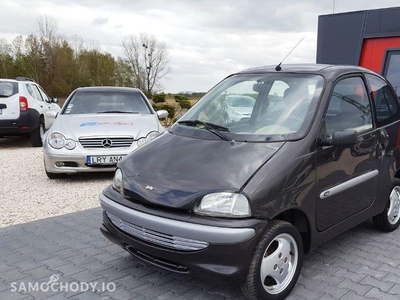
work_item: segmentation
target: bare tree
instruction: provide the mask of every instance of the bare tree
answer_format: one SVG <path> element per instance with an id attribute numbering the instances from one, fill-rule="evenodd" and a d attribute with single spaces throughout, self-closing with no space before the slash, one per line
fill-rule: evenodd
<path id="1" fill-rule="evenodd" d="M 11 53 L 11 45 L 7 43 L 5 39 L 1 38 L 0 39 L 0 77 L 3 78 L 8 78 L 9 74 L 10 66 L 12 66 L 13 59 Z"/>
<path id="2" fill-rule="evenodd" d="M 37 18 L 37 21 L 36 28 L 39 38 L 43 41 L 45 41 L 51 44 L 53 44 L 57 41 L 56 37 L 57 37 L 58 24 L 57 20 L 53 17 L 48 15 L 42 15 Z"/>
<path id="3" fill-rule="evenodd" d="M 167 76 L 171 71 L 169 64 L 168 52 L 166 44 L 158 41 L 155 36 L 142 33 L 138 36 L 133 35 L 122 42 L 123 51 L 127 62 L 130 66 L 132 71 L 132 81 L 135 87 L 142 89 L 150 97 L 154 91 L 161 88 L 161 80 Z"/>

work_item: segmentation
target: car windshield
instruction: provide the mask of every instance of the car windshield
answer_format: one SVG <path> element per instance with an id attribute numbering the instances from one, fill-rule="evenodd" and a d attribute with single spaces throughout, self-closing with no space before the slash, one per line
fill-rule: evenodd
<path id="1" fill-rule="evenodd" d="M 100 91 L 76 91 L 69 100 L 62 113 L 63 114 L 85 114 L 108 113 L 122 113 L 145 114 L 152 114 L 145 100 L 141 94 L 136 92 Z"/>
<path id="2" fill-rule="evenodd" d="M 207 94 L 175 124 L 171 127 L 170 131 L 194 137 L 205 137 L 211 134 L 214 138 L 218 138 L 215 132 L 223 133 L 223 139 L 230 139 L 238 141 L 281 141 L 297 139 L 303 137 L 307 131 L 314 114 L 317 103 L 323 87 L 323 76 L 311 74 L 275 73 L 260 74 L 240 74 L 229 77 L 217 85 Z"/>

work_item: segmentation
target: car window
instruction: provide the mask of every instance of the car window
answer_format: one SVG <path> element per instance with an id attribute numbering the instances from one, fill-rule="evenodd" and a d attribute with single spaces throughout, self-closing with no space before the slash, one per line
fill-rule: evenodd
<path id="1" fill-rule="evenodd" d="M 42 97 L 46 102 L 50 103 L 51 101 L 49 97 L 39 85 L 38 87 L 39 91 L 42 96 Z"/>
<path id="2" fill-rule="evenodd" d="M 342 79 L 335 85 L 329 103 L 325 118 L 327 137 L 331 138 L 333 132 L 345 130 L 355 130 L 358 132 L 363 132 L 372 128 L 372 122 L 371 107 L 364 82 L 361 77 L 352 77 L 350 78 Z"/>
<path id="3" fill-rule="evenodd" d="M 18 93 L 18 83 L 4 81 L 0 81 L 0 98 L 5 98 L 10 97 Z"/>
<path id="4" fill-rule="evenodd" d="M 68 102 L 62 113 L 65 114 L 79 114 L 102 113 L 130 113 L 151 114 L 151 111 L 142 95 L 136 92 L 105 92 L 101 91 L 97 92 L 77 91 Z"/>
<path id="5" fill-rule="evenodd" d="M 36 85 L 32 85 L 33 90 L 36 96 L 36 100 L 37 99 L 41 101 L 44 101 L 38 88 Z"/>
<path id="6" fill-rule="evenodd" d="M 310 74 L 296 74 L 278 73 L 276 74 L 240 74 L 232 76 L 223 81 L 198 102 L 194 107 L 179 120 L 178 125 L 187 127 L 186 133 L 196 128 L 190 121 L 208 122 L 221 127 L 231 135 L 233 139 L 240 141 L 274 141 L 298 138 L 304 135 L 314 115 L 316 105 L 322 91 L 323 81 L 322 76 Z M 175 126 L 171 129 L 185 130 Z M 202 134 L 193 132 L 193 135 Z M 202 130 L 202 126 L 197 129 Z"/>
<path id="7" fill-rule="evenodd" d="M 398 104 L 398 100 L 392 92 L 389 86 L 385 81 L 375 75 L 365 74 L 371 88 L 372 96 L 375 103 L 376 117 L 379 126 L 384 125 L 392 122 L 398 118 L 399 112 Z"/>
<path id="8" fill-rule="evenodd" d="M 30 84 L 26 84 L 26 87 L 28 92 L 32 97 L 36 99 L 36 96 Z"/>

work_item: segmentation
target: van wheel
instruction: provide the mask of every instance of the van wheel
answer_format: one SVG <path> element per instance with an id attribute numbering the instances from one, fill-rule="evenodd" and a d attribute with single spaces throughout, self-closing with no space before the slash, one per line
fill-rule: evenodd
<path id="1" fill-rule="evenodd" d="M 291 224 L 287 222 L 278 220 L 272 220 L 260 238 L 253 252 L 248 272 L 246 279 L 241 288 L 244 295 L 249 299 L 255 300 L 258 299 L 284 299 L 291 291 L 295 285 L 301 270 L 303 259 L 303 242 L 299 231 Z"/>
<path id="2" fill-rule="evenodd" d="M 393 231 L 399 227 L 400 221 L 400 180 L 395 178 L 391 187 L 391 191 L 389 196 L 385 210 L 381 213 L 373 217 L 373 222 L 376 227 L 381 230 L 388 232 Z"/>
<path id="3" fill-rule="evenodd" d="M 30 140 L 34 148 L 35 147 L 41 147 L 43 146 L 43 142 L 42 142 L 45 131 L 45 128 L 43 120 L 41 119 L 39 124 L 37 128 L 30 134 Z"/>
<path id="4" fill-rule="evenodd" d="M 59 179 L 66 178 L 67 174 L 63 173 L 51 173 L 46 170 L 47 171 L 45 171 L 48 178 L 51 179 Z"/>

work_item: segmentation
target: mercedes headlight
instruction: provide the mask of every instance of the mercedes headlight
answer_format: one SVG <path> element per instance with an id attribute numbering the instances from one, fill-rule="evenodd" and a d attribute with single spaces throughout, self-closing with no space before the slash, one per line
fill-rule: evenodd
<path id="1" fill-rule="evenodd" d="M 64 147 L 65 143 L 65 138 L 62 134 L 57 132 L 54 132 L 49 135 L 48 142 L 50 146 L 56 149 L 60 149 Z"/>
<path id="2" fill-rule="evenodd" d="M 219 193 L 215 193 L 209 194 L 203 197 L 201 201 L 194 209 L 194 213 L 201 215 L 215 216 L 235 218 L 242 218 L 251 216 L 251 212 L 248 200 L 243 194 L 223 192 Z"/>
<path id="3" fill-rule="evenodd" d="M 143 137 L 137 140 L 137 146 L 140 147 L 147 143 L 155 138 L 160 135 L 160 132 L 156 131 L 151 131 L 153 132 L 148 133 L 146 137 Z"/>
<path id="4" fill-rule="evenodd" d="M 50 146 L 56 149 L 60 149 L 64 147 L 69 150 L 75 149 L 76 143 L 74 140 L 65 138 L 66 137 L 62 134 L 57 132 L 54 132 L 50 134 L 48 138 L 48 142 Z"/>
<path id="5" fill-rule="evenodd" d="M 114 176 L 113 181 L 113 188 L 122 194 L 123 194 L 123 175 L 121 170 L 119 169 L 117 169 Z"/>

